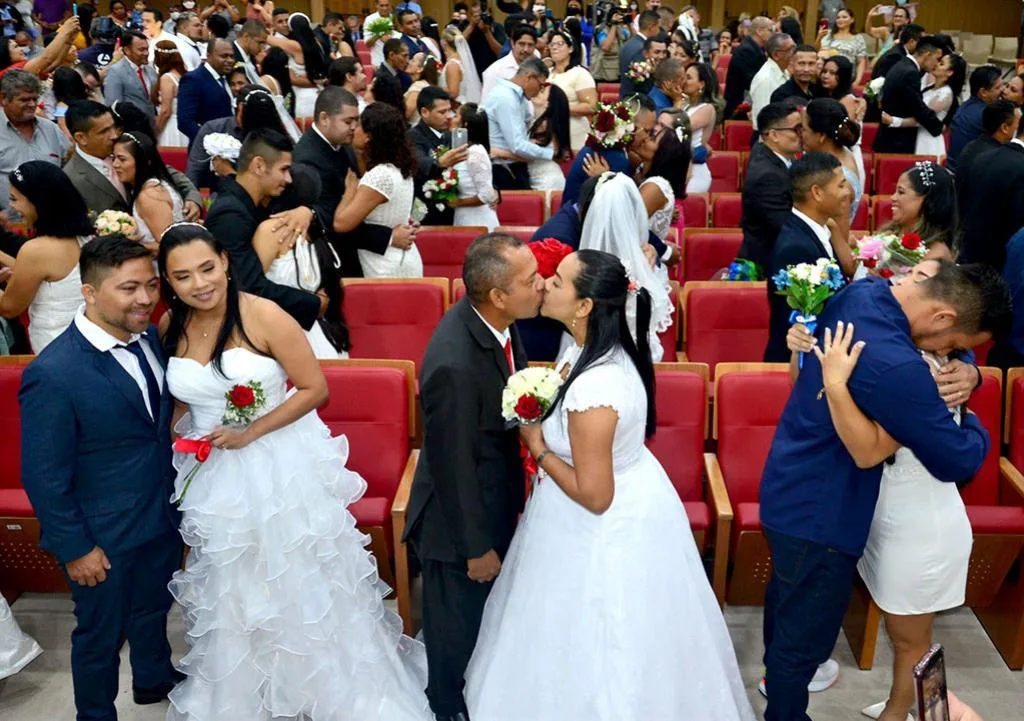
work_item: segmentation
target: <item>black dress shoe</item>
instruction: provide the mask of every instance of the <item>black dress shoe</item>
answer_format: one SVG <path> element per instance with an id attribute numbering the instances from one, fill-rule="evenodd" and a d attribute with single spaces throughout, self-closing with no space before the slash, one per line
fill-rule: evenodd
<path id="1" fill-rule="evenodd" d="M 133 685 L 133 699 L 135 704 L 140 705 L 149 705 L 158 703 L 166 700 L 169 694 L 177 684 L 185 680 L 187 675 L 179 671 L 172 669 L 171 681 L 154 688 L 142 688 Z"/>
<path id="2" fill-rule="evenodd" d="M 470 721 L 469 716 L 467 712 L 460 712 L 454 715 L 435 715 L 435 721 Z"/>

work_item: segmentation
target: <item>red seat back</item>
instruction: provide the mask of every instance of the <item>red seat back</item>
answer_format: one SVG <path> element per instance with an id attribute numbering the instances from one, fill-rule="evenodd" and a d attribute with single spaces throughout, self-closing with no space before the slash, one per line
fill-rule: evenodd
<path id="1" fill-rule="evenodd" d="M 791 385 L 787 373 L 781 370 L 777 371 L 732 372 L 722 375 L 716 383 L 715 400 L 716 429 L 718 439 L 717 454 L 732 504 L 758 502 L 760 481 L 779 419 L 789 397 Z"/>
<path id="2" fill-rule="evenodd" d="M 1019 469 L 1024 469 L 1024 376 L 1015 378 L 1011 387 L 1009 423 L 1009 460 Z"/>
<path id="3" fill-rule="evenodd" d="M 451 279 L 460 278 L 465 254 L 474 239 L 487 232 L 487 228 L 477 227 L 423 226 L 416 237 L 416 243 L 423 261 L 425 277 L 442 277 Z"/>
<path id="4" fill-rule="evenodd" d="M 712 178 L 710 192 L 714 193 L 727 192 L 731 193 L 740 191 L 740 153 L 736 151 L 716 151 L 710 155 L 707 162 Z"/>
<path id="5" fill-rule="evenodd" d="M 166 165 L 181 172 L 186 172 L 188 159 L 188 149 L 180 147 L 159 147 L 158 150 L 161 157 Z"/>
<path id="6" fill-rule="evenodd" d="M 657 370 L 656 375 L 656 392 L 657 426 L 656 434 L 646 442 L 648 447 L 661 463 L 683 502 L 703 501 L 703 453 L 705 434 L 707 406 L 707 385 L 703 377 L 694 372 L 679 370 Z"/>
<path id="7" fill-rule="evenodd" d="M 361 282 L 345 284 L 344 311 L 351 338 L 351 358 L 377 358 L 411 360 L 418 366 L 435 327 L 445 313 L 446 290 L 437 285 L 412 282 Z"/>
<path id="8" fill-rule="evenodd" d="M 663 351 L 662 362 L 677 362 L 680 327 L 680 315 L 678 302 L 679 288 L 678 283 L 672 281 L 671 286 L 670 301 L 673 305 L 672 324 L 668 329 L 658 335 Z"/>
<path id="9" fill-rule="evenodd" d="M 551 191 L 548 206 L 548 216 L 550 217 L 559 211 L 562 205 L 562 201 L 563 191 Z"/>
<path id="10" fill-rule="evenodd" d="M 459 278 L 453 285 L 453 302 L 456 303 L 462 299 L 466 294 L 466 288 L 463 282 Z"/>
<path id="11" fill-rule="evenodd" d="M 500 225 L 517 226 L 541 226 L 544 222 L 544 214 L 546 199 L 544 191 L 502 191 L 501 200 L 497 208 L 498 217 Z"/>
<path id="12" fill-rule="evenodd" d="M 617 82 L 597 82 L 597 91 L 600 93 L 615 93 L 617 97 L 620 90 L 620 84 Z"/>
<path id="13" fill-rule="evenodd" d="M 985 374 L 981 385 L 974 391 L 968 402 L 968 406 L 976 415 L 990 435 L 990 448 L 982 466 L 969 485 L 962 489 L 961 495 L 966 505 L 1000 506 L 1000 481 L 999 460 L 1002 434 L 1001 429 L 1002 388 L 999 378 Z"/>
<path id="14" fill-rule="evenodd" d="M 730 64 L 732 58 L 732 54 L 724 55 L 720 54 L 718 57 L 716 67 L 719 68 L 728 68 Z"/>
<path id="15" fill-rule="evenodd" d="M 872 221 L 871 225 L 873 230 L 877 230 L 883 227 L 892 220 L 892 208 L 891 197 L 873 197 L 872 202 L 873 206 Z"/>
<path id="16" fill-rule="evenodd" d="M 708 226 L 708 196 L 705 194 L 687 194 L 687 196 L 683 201 L 683 215 L 686 228 L 704 228 Z"/>
<path id="17" fill-rule="evenodd" d="M 327 403 L 317 412 L 334 437 L 343 434 L 348 438 L 349 454 L 346 467 L 361 474 L 368 484 L 367 497 L 384 497 L 391 501 L 394 497 L 409 454 L 410 423 L 409 412 L 409 389 L 407 376 L 398 368 L 361 366 L 327 366 L 322 367 L 331 394 Z"/>
<path id="18" fill-rule="evenodd" d="M 18 396 L 24 364 L 0 364 L 0 428 L 4 429 L 0 435 L 0 457 L 3 461 L 0 465 L 0 490 L 22 490 L 20 471 L 20 413 Z"/>
<path id="19" fill-rule="evenodd" d="M 708 139 L 708 147 L 716 151 L 722 150 L 723 138 L 720 126 L 716 126 Z"/>
<path id="20" fill-rule="evenodd" d="M 712 196 L 712 227 L 719 228 L 740 228 L 742 216 L 742 193 L 719 193 Z"/>
<path id="21" fill-rule="evenodd" d="M 375 68 L 367 62 L 363 63 L 363 68 L 366 75 L 366 81 L 367 87 L 371 83 L 375 74 Z M 367 58 L 369 58 L 369 53 L 367 53 Z"/>
<path id="22" fill-rule="evenodd" d="M 875 138 L 878 132 L 879 127 L 879 123 L 863 123 L 861 130 L 861 147 L 866 151 L 870 151 L 873 147 Z M 868 160 L 865 156 L 865 162 Z"/>
<path id="23" fill-rule="evenodd" d="M 869 149 L 862 151 L 862 157 L 864 169 L 864 195 L 870 195 L 872 191 L 873 185 L 874 153 Z M 865 146 L 869 148 L 870 146 Z"/>
<path id="24" fill-rule="evenodd" d="M 742 232 L 738 231 L 724 233 L 708 231 L 687 232 L 683 246 L 683 282 L 694 281 L 708 281 L 723 268 L 727 267 L 737 255 L 742 241 Z"/>
<path id="25" fill-rule="evenodd" d="M 753 127 L 751 121 L 729 120 L 724 123 L 725 135 L 725 149 L 728 150 L 749 152 L 753 133 Z"/>
<path id="26" fill-rule="evenodd" d="M 768 339 L 769 309 L 765 283 L 743 283 L 735 282 L 703 287 L 699 284 L 690 287 L 686 297 L 685 320 L 685 346 L 688 360 L 708 364 L 714 374 L 715 365 L 722 362 L 758 362 L 762 360 Z"/>
<path id="27" fill-rule="evenodd" d="M 869 224 L 869 197 L 863 196 L 859 204 L 852 223 L 851 224 L 851 230 L 868 230 Z"/>
<path id="28" fill-rule="evenodd" d="M 495 228 L 495 232 L 504 233 L 518 238 L 524 242 L 529 243 L 538 227 L 530 226 L 499 226 Z"/>
<path id="29" fill-rule="evenodd" d="M 900 175 L 908 169 L 914 166 L 916 162 L 935 159 L 928 156 L 902 155 L 876 154 L 874 158 L 875 166 L 875 194 L 882 195 L 890 195 L 894 193 Z"/>

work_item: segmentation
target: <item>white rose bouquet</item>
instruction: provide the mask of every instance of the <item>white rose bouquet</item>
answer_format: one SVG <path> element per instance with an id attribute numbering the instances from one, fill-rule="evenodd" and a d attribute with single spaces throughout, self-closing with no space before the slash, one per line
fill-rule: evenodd
<path id="1" fill-rule="evenodd" d="M 107 210 L 100 213 L 95 220 L 94 227 L 98 236 L 107 236 L 119 234 L 129 237 L 135 236 L 138 232 L 137 227 L 133 218 L 130 214 L 121 211 Z"/>
<path id="2" fill-rule="evenodd" d="M 540 422 L 548 411 L 564 381 L 560 374 L 548 367 L 530 367 L 519 371 L 510 376 L 502 395 L 502 415 L 508 421 L 528 425 Z"/>

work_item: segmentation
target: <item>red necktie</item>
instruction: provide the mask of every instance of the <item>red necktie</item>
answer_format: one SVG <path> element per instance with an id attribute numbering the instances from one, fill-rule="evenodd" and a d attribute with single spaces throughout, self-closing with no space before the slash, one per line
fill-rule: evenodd
<path id="1" fill-rule="evenodd" d="M 508 363 L 510 375 L 515 373 L 515 369 L 510 338 L 505 339 L 504 349 L 505 355 Z"/>
<path id="2" fill-rule="evenodd" d="M 140 65 L 137 69 L 137 73 L 141 83 L 144 91 L 147 96 L 149 95 L 149 91 L 144 77 L 143 69 Z"/>

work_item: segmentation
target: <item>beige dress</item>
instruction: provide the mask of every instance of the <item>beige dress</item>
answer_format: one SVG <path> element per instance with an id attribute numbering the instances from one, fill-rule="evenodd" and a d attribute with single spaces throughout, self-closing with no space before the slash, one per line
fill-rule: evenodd
<path id="1" fill-rule="evenodd" d="M 575 66 L 563 73 L 552 72 L 549 78 L 550 82 L 560 87 L 565 93 L 570 104 L 579 101 L 578 92 L 589 89 L 596 89 L 596 83 L 588 70 L 581 66 Z M 570 116 L 570 131 L 572 151 L 577 152 L 584 147 L 591 127 L 589 118 L 582 116 Z"/>

